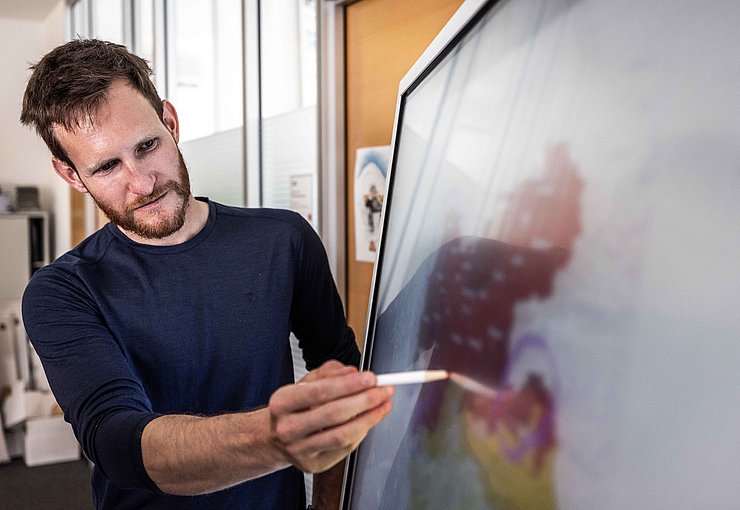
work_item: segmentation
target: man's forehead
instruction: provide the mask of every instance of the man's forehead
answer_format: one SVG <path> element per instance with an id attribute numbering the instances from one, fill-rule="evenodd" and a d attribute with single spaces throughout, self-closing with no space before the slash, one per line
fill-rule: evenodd
<path id="1" fill-rule="evenodd" d="M 122 78 L 111 83 L 103 95 L 99 96 L 94 103 L 80 105 L 78 109 L 73 109 L 65 119 L 52 125 L 54 130 L 63 130 L 72 134 L 94 131 L 98 124 L 107 122 L 116 114 L 129 114 L 133 111 L 140 110 L 149 110 L 156 115 L 156 111 L 149 103 L 144 96 L 129 83 Z"/>
<path id="2" fill-rule="evenodd" d="M 95 121 L 94 117 L 88 115 L 74 120 L 66 124 L 56 123 L 52 127 L 54 136 L 68 158 L 77 159 L 76 164 L 80 164 L 83 162 L 78 160 L 84 154 L 78 154 L 77 147 L 81 139 L 88 139 L 94 136 L 95 132 Z"/>
<path id="3" fill-rule="evenodd" d="M 91 136 L 101 129 L 108 129 L 112 123 L 117 125 L 125 117 L 131 119 L 138 124 L 157 122 L 158 117 L 154 109 L 146 102 L 138 103 L 134 96 L 119 93 L 105 98 L 102 102 L 91 109 L 80 109 L 62 122 L 53 123 L 52 127 L 54 134 L 57 138 L 79 136 Z"/>
<path id="4" fill-rule="evenodd" d="M 53 133 L 58 137 L 68 135 L 89 134 L 95 131 L 97 126 L 111 117 L 111 109 L 107 95 L 96 104 L 90 105 L 84 105 L 70 111 L 67 116 L 59 121 L 52 124 Z"/>
<path id="5" fill-rule="evenodd" d="M 54 133 L 57 138 L 63 137 L 67 135 L 74 135 L 84 133 L 89 133 L 95 130 L 96 122 L 95 116 L 85 113 L 81 113 L 68 121 L 61 123 L 53 123 L 52 128 Z"/>

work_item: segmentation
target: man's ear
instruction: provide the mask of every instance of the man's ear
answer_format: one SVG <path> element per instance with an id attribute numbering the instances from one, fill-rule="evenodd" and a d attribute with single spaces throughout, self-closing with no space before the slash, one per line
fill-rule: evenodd
<path id="1" fill-rule="evenodd" d="M 168 129 L 171 133 L 176 144 L 179 143 L 179 123 L 177 113 L 175 107 L 167 100 L 163 100 L 163 123 Z"/>
<path id="2" fill-rule="evenodd" d="M 88 191 L 86 187 L 79 177 L 79 176 L 75 169 L 65 162 L 55 157 L 52 157 L 52 165 L 56 173 L 71 186 L 76 190 L 82 193 L 87 193 Z"/>

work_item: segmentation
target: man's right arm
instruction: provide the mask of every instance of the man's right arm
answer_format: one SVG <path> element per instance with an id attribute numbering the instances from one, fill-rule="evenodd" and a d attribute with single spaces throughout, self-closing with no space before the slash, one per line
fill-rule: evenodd
<path id="1" fill-rule="evenodd" d="M 267 409 L 207 418 L 183 415 L 164 415 L 154 412 L 149 398 L 121 349 L 100 317 L 96 304 L 83 285 L 70 273 L 48 266 L 38 271 L 27 288 L 23 300 L 24 321 L 28 334 L 41 358 L 54 393 L 84 450 L 106 478 L 119 487 L 159 490 L 176 494 L 210 492 L 293 465 L 307 472 L 318 472 L 341 460 L 390 409 L 389 395 L 386 390 L 367 386 L 362 379 L 373 374 L 359 374 L 356 369 L 332 362 L 312 371 L 298 384 L 285 386 L 274 393 Z"/>
<path id="2" fill-rule="evenodd" d="M 375 376 L 369 372 L 359 373 L 356 368 L 345 366 L 337 362 L 329 362 L 309 374 L 300 383 L 282 387 L 273 394 L 267 407 L 256 411 L 207 417 L 176 415 L 161 416 L 148 423 L 143 432 L 141 443 L 143 463 L 149 477 L 163 492 L 180 495 L 191 495 L 213 492 L 293 465 L 305 472 L 316 473 L 325 471 L 338 463 L 357 447 L 369 430 L 390 412 L 392 389 L 375 387 Z"/>

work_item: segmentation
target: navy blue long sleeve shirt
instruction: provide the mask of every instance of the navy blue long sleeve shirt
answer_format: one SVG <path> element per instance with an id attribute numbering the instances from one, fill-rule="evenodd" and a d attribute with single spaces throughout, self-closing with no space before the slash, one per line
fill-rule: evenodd
<path id="1" fill-rule="evenodd" d="M 210 202 L 206 226 L 190 240 L 174 246 L 153 246 L 136 243 L 110 224 L 34 275 L 23 297 L 23 314 L 26 330 L 43 363 L 51 387 L 86 454 L 94 462 L 93 497 L 97 509 L 211 509 L 246 508 L 283 510 L 305 508 L 302 474 L 293 467 L 209 495 L 184 497 L 162 494 L 146 473 L 141 458 L 141 433 L 148 422 L 166 413 L 209 415 L 248 410 L 266 405 L 273 391 L 294 381 L 289 339 L 292 330 L 297 337 L 309 370 L 331 358 L 357 365 L 360 356 L 331 275 L 323 246 L 314 231 L 299 215 L 288 211 L 233 208 Z"/>

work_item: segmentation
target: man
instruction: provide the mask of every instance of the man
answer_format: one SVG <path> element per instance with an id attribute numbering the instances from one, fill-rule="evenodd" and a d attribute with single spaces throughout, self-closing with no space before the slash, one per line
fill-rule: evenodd
<path id="1" fill-rule="evenodd" d="M 245 508 L 286 510 L 304 508 L 302 472 L 323 473 L 340 462 L 390 410 L 392 390 L 375 387 L 374 374 L 356 371 L 359 355 L 331 277 L 323 247 L 311 227 L 296 214 L 284 211 L 231 208 L 191 196 L 187 169 L 178 148 L 179 122 L 174 105 L 160 99 L 152 84 L 148 64 L 119 45 L 93 40 L 76 40 L 56 48 L 35 65 L 24 96 L 21 122 L 33 126 L 51 149 L 53 170 L 76 190 L 90 194 L 112 222 L 32 277 L 23 298 L 24 322 L 56 396 L 94 468 L 92 480 L 96 508 L 216 509 Z M 297 336 L 310 372 L 299 384 L 294 384 L 288 337 L 292 330 Z M 328 488 L 317 478 L 315 495 L 327 494 Z"/>

